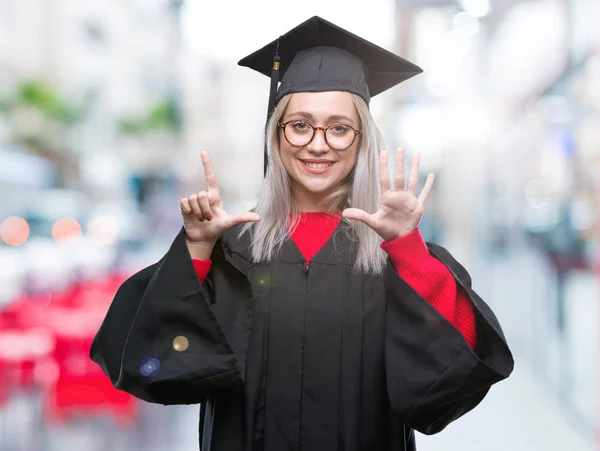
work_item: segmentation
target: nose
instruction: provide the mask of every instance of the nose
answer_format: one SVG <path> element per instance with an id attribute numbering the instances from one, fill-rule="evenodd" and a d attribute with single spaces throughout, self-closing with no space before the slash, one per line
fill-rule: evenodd
<path id="1" fill-rule="evenodd" d="M 328 152 L 330 149 L 325 139 L 325 134 L 322 129 L 315 130 L 315 135 L 313 139 L 307 146 L 307 150 L 312 153 L 319 153 L 317 154 Z"/>

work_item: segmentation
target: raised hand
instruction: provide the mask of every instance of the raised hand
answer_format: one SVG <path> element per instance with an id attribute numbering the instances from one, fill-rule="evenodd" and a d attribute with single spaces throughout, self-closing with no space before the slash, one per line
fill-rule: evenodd
<path id="1" fill-rule="evenodd" d="M 381 201 L 378 211 L 372 214 L 357 208 L 348 208 L 343 211 L 343 217 L 350 219 L 361 221 L 378 233 L 387 242 L 408 234 L 417 228 L 422 218 L 424 211 L 424 203 L 433 185 L 435 177 L 433 173 L 428 174 L 423 190 L 417 198 L 416 193 L 420 156 L 417 152 L 413 157 L 412 164 L 406 188 L 405 187 L 404 164 L 404 149 L 398 148 L 396 152 L 394 190 L 391 189 L 390 177 L 388 167 L 388 153 L 384 151 L 380 156 L 380 171 Z"/>
<path id="2" fill-rule="evenodd" d="M 201 155 L 208 191 L 201 191 L 186 198 L 181 199 L 180 204 L 183 220 L 183 224 L 186 234 L 188 243 L 196 245 L 206 245 L 212 247 L 224 232 L 235 225 L 247 222 L 255 222 L 260 220 L 259 214 L 248 212 L 232 215 L 228 214 L 225 210 L 222 203 L 216 178 L 207 152 L 203 151 Z"/>

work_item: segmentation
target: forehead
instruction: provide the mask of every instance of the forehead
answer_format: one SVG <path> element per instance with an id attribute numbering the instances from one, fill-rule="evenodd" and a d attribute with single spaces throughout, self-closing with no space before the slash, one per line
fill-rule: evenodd
<path id="1" fill-rule="evenodd" d="M 321 119 L 325 120 L 330 116 L 346 116 L 358 122 L 358 115 L 350 93 L 341 91 L 325 91 L 323 92 L 305 92 L 292 94 L 291 98 L 286 110 L 287 116 L 296 112 L 303 112 L 312 114 L 317 119 Z"/>

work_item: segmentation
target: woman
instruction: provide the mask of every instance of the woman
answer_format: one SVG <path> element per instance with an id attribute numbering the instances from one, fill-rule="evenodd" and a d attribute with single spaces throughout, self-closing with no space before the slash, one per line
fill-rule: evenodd
<path id="1" fill-rule="evenodd" d="M 232 216 L 224 210 L 207 152 L 202 157 L 208 189 L 181 200 L 183 226 L 166 255 L 159 262 L 134 275 L 121 286 L 91 348 L 91 356 L 111 378 L 115 386 L 149 402 L 165 404 L 201 403 L 200 436 L 202 451 L 357 450 L 415 450 L 414 429 L 432 435 L 479 404 L 493 384 L 509 376 L 513 367 L 512 357 L 494 314 L 472 289 L 469 274 L 443 247 L 423 241 L 418 228 L 434 178 L 430 174 L 421 192 L 417 193 L 418 156 L 414 157 L 408 178 L 403 172 L 404 150 L 397 150 L 395 176 L 390 177 L 381 137 L 367 108 L 370 97 L 419 72 L 417 67 L 315 16 L 240 63 L 268 74 L 263 62 L 275 53 L 272 87 L 277 85 L 278 69 L 284 74 L 267 125 L 268 170 L 255 210 Z"/>

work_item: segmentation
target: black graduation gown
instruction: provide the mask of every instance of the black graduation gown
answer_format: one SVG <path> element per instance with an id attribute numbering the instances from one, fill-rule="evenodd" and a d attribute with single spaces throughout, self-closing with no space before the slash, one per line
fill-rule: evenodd
<path id="1" fill-rule="evenodd" d="M 239 240 L 237 227 L 227 232 L 214 249 L 212 268 L 204 284 L 200 284 L 187 249 L 183 227 L 163 259 L 130 277 L 119 289 L 89 353 L 111 379 L 114 386 L 146 401 L 163 404 L 192 404 L 212 400 L 210 416 L 201 408 L 200 440 L 212 431 L 211 451 L 396 451 L 415 450 L 413 429 L 429 435 L 437 432 L 478 405 L 493 384 L 509 376 L 513 368 L 513 359 L 495 315 L 471 288 L 470 274 L 442 247 L 427 242 L 429 252 L 448 267 L 475 306 L 478 346 L 475 353 L 454 326 L 398 276 L 389 260 L 383 276 L 359 274 L 352 269 L 356 250 L 340 225 L 307 267 L 301 252 L 291 240 L 285 243 L 277 259 L 269 263 L 252 264 L 248 234 Z M 186 337 L 189 344 L 185 351 L 174 350 L 173 341 L 178 336 Z"/>

